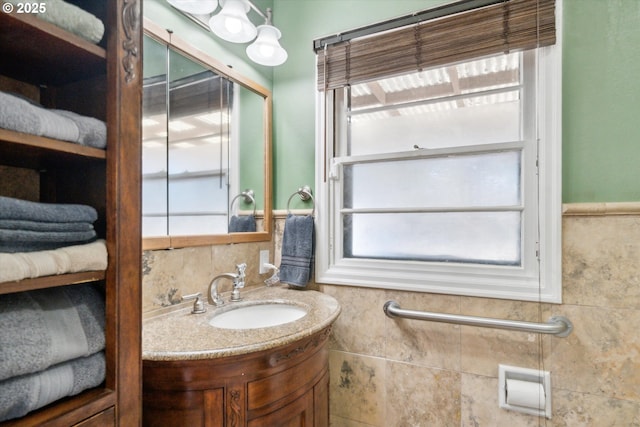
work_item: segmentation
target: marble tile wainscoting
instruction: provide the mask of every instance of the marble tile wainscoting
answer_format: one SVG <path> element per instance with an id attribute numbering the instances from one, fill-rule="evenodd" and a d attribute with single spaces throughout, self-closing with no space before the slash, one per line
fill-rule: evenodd
<path id="1" fill-rule="evenodd" d="M 272 255 L 274 251 L 272 240 L 268 242 L 228 244 L 224 245 L 190 247 L 177 249 L 143 251 L 143 278 L 142 282 L 143 292 L 143 317 L 149 317 L 168 309 L 173 309 L 179 304 L 193 304 L 193 301 L 181 302 L 181 296 L 201 292 L 206 301 L 208 287 L 212 279 L 217 275 L 224 273 L 234 273 L 236 264 L 247 262 L 246 279 L 246 287 L 261 285 L 268 275 L 259 275 L 259 251 L 268 249 Z M 231 283 L 219 282 L 220 290 L 225 296 L 231 292 Z"/>
<path id="2" fill-rule="evenodd" d="M 558 305 L 325 285 L 319 289 L 337 298 L 343 309 L 333 329 L 330 356 L 330 414 L 333 427 L 371 426 L 381 427 L 524 426 L 640 426 L 640 262 L 640 204 L 590 204 L 586 205 L 567 205 L 563 219 L 563 304 Z M 566 315 L 576 328 L 568 338 L 560 338 L 534 334 L 402 319 L 390 319 L 383 314 L 382 306 L 389 299 L 396 299 L 403 308 L 543 322 L 554 314 Z M 505 364 L 551 371 L 553 415 L 550 420 L 498 409 L 498 364 Z"/>

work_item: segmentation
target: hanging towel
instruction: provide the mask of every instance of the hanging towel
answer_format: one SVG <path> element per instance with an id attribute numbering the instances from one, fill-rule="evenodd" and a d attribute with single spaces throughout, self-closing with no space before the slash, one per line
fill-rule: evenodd
<path id="1" fill-rule="evenodd" d="M 26 375 L 16 377 L 0 382 L 0 421 L 21 417 L 32 411 L 64 397 L 76 395 L 84 390 L 98 386 L 105 381 L 106 366 L 104 352 L 99 352 L 85 358 L 79 358 L 56 365 L 46 370 Z"/>
<path id="2" fill-rule="evenodd" d="M 229 232 L 255 232 L 257 228 L 256 227 L 256 223 L 255 216 L 252 214 L 248 215 L 240 216 L 233 215 L 230 220 L 229 227 Z"/>
<path id="3" fill-rule="evenodd" d="M 288 214 L 285 223 L 282 246 L 282 253 L 280 269 L 280 281 L 298 287 L 305 287 L 311 278 L 314 250 L 314 219 L 312 215 L 299 216 Z"/>

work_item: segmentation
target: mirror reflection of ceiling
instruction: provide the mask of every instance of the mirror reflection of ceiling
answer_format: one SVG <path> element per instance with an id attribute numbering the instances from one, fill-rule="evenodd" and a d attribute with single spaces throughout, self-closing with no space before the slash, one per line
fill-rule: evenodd
<path id="1" fill-rule="evenodd" d="M 169 149 L 184 148 L 213 144 L 227 143 L 230 116 L 229 112 L 233 106 L 233 83 L 208 70 L 206 70 L 171 81 L 169 92 L 171 111 L 171 119 L 168 123 L 168 130 L 166 120 L 166 99 L 165 88 L 166 76 L 162 75 L 144 78 L 144 94 L 145 116 L 142 123 L 143 131 L 143 143 L 146 148 L 160 147 L 166 145 L 167 131 L 171 133 L 169 144 Z"/>

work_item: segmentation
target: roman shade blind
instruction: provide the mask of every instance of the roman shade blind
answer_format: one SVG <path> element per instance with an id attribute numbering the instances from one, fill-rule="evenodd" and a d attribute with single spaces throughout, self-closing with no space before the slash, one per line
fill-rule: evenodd
<path id="1" fill-rule="evenodd" d="M 504 0 L 494 4 L 433 19 L 332 44 L 326 44 L 316 41 L 318 76 L 317 84 L 318 90 L 323 91 L 372 80 L 498 53 L 536 48 L 555 44 L 555 0 Z M 458 1 L 457 5 L 466 3 Z"/>

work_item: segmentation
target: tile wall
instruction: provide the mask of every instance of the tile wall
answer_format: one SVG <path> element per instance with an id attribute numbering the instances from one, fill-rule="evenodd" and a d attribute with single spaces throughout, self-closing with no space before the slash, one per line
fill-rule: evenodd
<path id="1" fill-rule="evenodd" d="M 334 326 L 330 357 L 331 386 L 330 393 L 331 417 L 333 427 L 368 426 L 390 427 L 395 426 L 572 426 L 640 426 L 640 255 L 640 216 L 632 215 L 565 216 L 563 223 L 563 305 L 557 305 L 367 289 L 352 287 L 322 285 L 321 289 L 339 300 L 344 310 Z M 407 320 L 390 319 L 383 315 L 382 306 L 389 299 L 396 299 L 404 308 L 533 321 L 546 321 L 551 315 L 562 314 L 574 323 L 575 330 L 567 339 L 517 332 Z M 551 371 L 553 415 L 550 421 L 498 408 L 498 367 L 499 363 Z"/>

